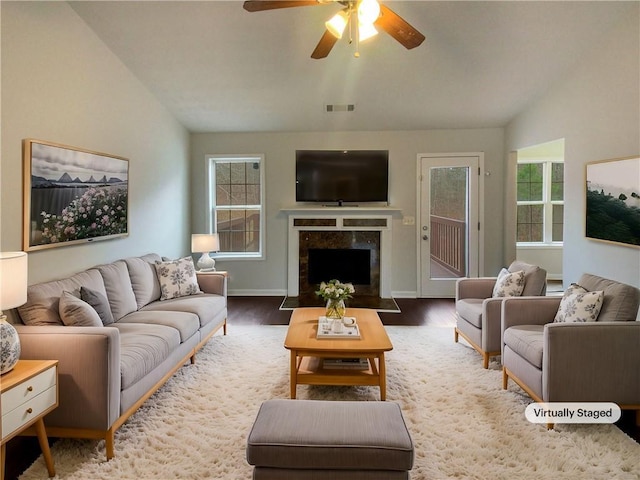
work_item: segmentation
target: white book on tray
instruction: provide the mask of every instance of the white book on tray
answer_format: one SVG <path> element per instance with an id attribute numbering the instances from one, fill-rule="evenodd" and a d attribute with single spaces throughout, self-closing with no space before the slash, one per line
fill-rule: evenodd
<path id="1" fill-rule="evenodd" d="M 360 338 L 360 332 L 357 323 L 348 326 L 344 324 L 341 332 L 334 332 L 332 329 L 333 320 L 329 320 L 324 316 L 320 316 L 318 322 L 317 339 L 336 339 L 341 338 L 352 339 L 356 339 Z M 354 318 L 353 316 L 348 318 Z"/>

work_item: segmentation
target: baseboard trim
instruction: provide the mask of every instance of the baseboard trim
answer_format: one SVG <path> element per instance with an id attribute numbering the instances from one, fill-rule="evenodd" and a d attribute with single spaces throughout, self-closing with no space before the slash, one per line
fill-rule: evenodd
<path id="1" fill-rule="evenodd" d="M 415 291 L 393 291 L 392 293 L 392 297 L 395 298 L 417 298 L 417 292 Z"/>

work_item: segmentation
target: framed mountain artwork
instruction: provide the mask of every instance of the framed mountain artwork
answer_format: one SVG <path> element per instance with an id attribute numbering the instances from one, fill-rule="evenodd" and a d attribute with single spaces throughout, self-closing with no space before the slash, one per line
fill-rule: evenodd
<path id="1" fill-rule="evenodd" d="M 640 247 L 640 157 L 628 157 L 624 158 L 593 162 L 586 165 L 586 238 L 614 243 L 627 246 Z"/>
<path id="2" fill-rule="evenodd" d="M 23 249 L 29 251 L 115 238 L 128 235 L 128 185 L 129 163 L 128 159 L 117 156 L 39 140 L 25 139 L 23 143 L 23 182 L 24 204 Z"/>

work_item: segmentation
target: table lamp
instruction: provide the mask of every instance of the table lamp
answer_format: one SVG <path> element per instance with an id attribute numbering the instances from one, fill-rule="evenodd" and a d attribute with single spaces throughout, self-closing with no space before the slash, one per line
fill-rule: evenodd
<path id="1" fill-rule="evenodd" d="M 199 271 L 215 271 L 215 260 L 209 256 L 209 252 L 216 252 L 220 250 L 219 237 L 217 233 L 212 234 L 192 234 L 191 249 L 193 253 L 203 253 L 197 262 L 197 267 Z"/>
<path id="2" fill-rule="evenodd" d="M 27 254 L 23 252 L 5 252 L 0 254 L 0 352 L 0 375 L 11 371 L 19 359 L 21 350 L 17 331 L 7 320 L 2 311 L 17 307 L 27 302 L 27 281 L 28 273 Z"/>

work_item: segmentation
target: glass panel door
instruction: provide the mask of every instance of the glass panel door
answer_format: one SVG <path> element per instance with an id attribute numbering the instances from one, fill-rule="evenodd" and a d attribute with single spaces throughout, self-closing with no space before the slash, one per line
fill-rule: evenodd
<path id="1" fill-rule="evenodd" d="M 455 297 L 455 283 L 458 278 L 478 275 L 479 266 L 479 169 L 480 159 L 478 155 L 466 156 L 431 156 L 425 155 L 419 157 L 421 177 L 420 198 L 420 235 L 419 239 L 420 261 L 420 297 Z"/>
<path id="2" fill-rule="evenodd" d="M 430 192 L 430 278 L 458 278 L 466 276 L 468 261 L 467 241 L 468 233 L 468 225 L 469 167 L 432 167 L 429 174 Z"/>

